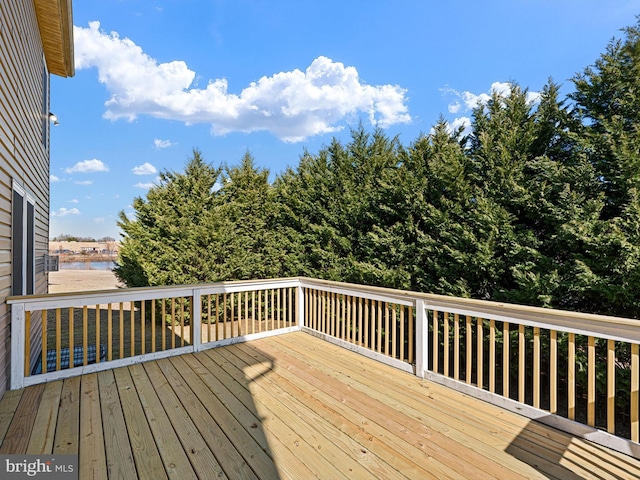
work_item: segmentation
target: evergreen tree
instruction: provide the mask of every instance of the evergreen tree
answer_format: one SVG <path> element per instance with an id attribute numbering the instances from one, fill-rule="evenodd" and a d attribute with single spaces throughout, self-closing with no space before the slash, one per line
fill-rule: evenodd
<path id="1" fill-rule="evenodd" d="M 207 164 L 199 151 L 194 149 L 192 158 L 188 161 L 183 174 L 169 171 L 160 173 L 160 183 L 149 190 L 145 199 L 138 197 L 133 202 L 136 218 L 130 218 L 121 211 L 119 225 L 123 233 L 118 264 L 115 269 L 116 276 L 129 287 L 197 283 L 212 280 L 215 276 L 216 268 L 215 253 L 212 248 L 214 233 L 212 227 L 216 211 L 216 198 L 215 187 L 222 171 Z"/>
<path id="2" fill-rule="evenodd" d="M 257 279 L 278 277 L 288 273 L 289 255 L 288 247 L 290 243 L 286 237 L 281 234 L 282 229 L 277 225 L 278 214 L 274 188 L 269 182 L 269 170 L 256 168 L 252 155 L 248 151 L 242 159 L 239 166 L 227 168 L 224 175 L 223 186 L 219 192 L 219 206 L 214 227 L 215 235 L 221 255 L 219 259 L 219 278 L 223 280 Z"/>
<path id="3" fill-rule="evenodd" d="M 584 120 L 584 127 L 579 133 L 580 145 L 594 169 L 598 190 L 603 194 L 603 206 L 588 223 L 573 226 L 572 230 L 579 243 L 577 250 L 583 266 L 583 277 L 589 280 L 584 292 L 583 308 L 589 311 L 640 318 L 640 298 L 637 293 L 640 288 L 640 199 L 640 64 L 640 20 L 635 26 L 624 29 L 624 38 L 611 41 L 606 50 L 595 63 L 573 78 L 576 90 L 571 96 L 579 113 Z"/>

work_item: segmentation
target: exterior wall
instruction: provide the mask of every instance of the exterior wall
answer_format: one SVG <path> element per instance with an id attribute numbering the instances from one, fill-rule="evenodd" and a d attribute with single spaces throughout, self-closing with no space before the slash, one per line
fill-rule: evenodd
<path id="1" fill-rule="evenodd" d="M 49 76 L 45 70 L 43 48 L 33 1 L 17 0 L 1 0 L 0 5 L 0 397 L 8 387 L 10 367 L 10 310 L 5 301 L 7 296 L 11 295 L 12 276 L 11 225 L 13 182 L 17 182 L 35 201 L 35 294 L 47 293 L 48 277 L 44 270 L 44 257 L 48 249 L 49 219 L 49 194 L 48 113 L 49 101 L 48 90 Z"/>

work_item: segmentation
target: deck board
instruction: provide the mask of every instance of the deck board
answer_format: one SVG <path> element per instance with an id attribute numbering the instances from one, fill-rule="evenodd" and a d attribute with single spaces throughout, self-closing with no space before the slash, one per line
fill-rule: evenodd
<path id="1" fill-rule="evenodd" d="M 222 395 L 218 395 L 224 387 L 206 367 L 201 362 L 204 356 L 186 355 L 178 358 L 186 364 L 198 378 L 197 382 L 193 377 L 189 378 L 191 374 L 185 366 L 181 366 L 180 371 L 185 374 L 201 402 L 208 407 L 208 411 L 214 416 L 216 422 L 234 445 L 244 445 L 239 452 L 252 471 L 260 478 L 277 478 L 279 474 L 271 458 L 265 450 L 269 448 L 268 443 L 264 437 L 257 439 L 251 436 L 235 414 L 234 404 L 226 404 L 222 402 Z M 259 424 L 257 419 L 252 415 L 247 423 L 249 429 L 256 430 L 253 426 Z"/>
<path id="2" fill-rule="evenodd" d="M 209 448 L 183 406 L 182 402 L 173 390 L 172 386 L 163 374 L 157 362 L 149 362 L 144 365 L 147 374 L 179 439 L 182 446 L 199 478 L 204 478 L 208 475 L 212 478 L 228 478 L 217 461 L 214 454 Z"/>
<path id="3" fill-rule="evenodd" d="M 62 382 L 51 382 L 46 385 L 39 406 L 34 423 L 26 453 L 31 454 L 47 454 L 53 452 L 53 446 L 62 389 Z"/>
<path id="4" fill-rule="evenodd" d="M 173 358 L 158 362 L 165 376 L 182 402 L 186 410 L 200 434 L 216 457 L 217 461 L 226 474 L 231 478 L 257 479 L 258 478 L 218 424 L 215 418 L 216 410 L 211 411 L 206 408 L 207 396 L 206 387 L 202 385 L 199 379 L 186 363 L 179 358 Z M 246 445 L 246 449 L 252 450 L 252 445 Z M 206 403 L 203 404 L 200 398 Z"/>
<path id="5" fill-rule="evenodd" d="M 133 457 L 132 447 L 128 437 L 123 413 L 115 382 L 113 370 L 109 370 L 98 373 L 100 398 L 107 470 L 109 478 L 138 478 Z"/>
<path id="6" fill-rule="evenodd" d="M 274 381 L 273 375 L 263 376 L 258 387 L 260 391 L 258 397 L 263 393 L 270 396 L 275 401 L 269 403 L 271 411 L 295 428 L 313 423 L 315 432 L 310 432 L 305 439 L 313 448 L 333 464 L 341 466 L 342 471 L 346 472 L 349 478 L 367 478 L 371 475 L 371 471 L 375 470 L 380 478 L 387 478 L 399 475 L 398 471 L 387 468 L 372 455 L 359 443 L 355 442 L 342 430 L 334 428 L 331 422 L 317 412 L 311 410 L 297 398 L 292 396 L 281 386 L 279 381 Z M 246 364 L 245 370 L 254 374 L 260 374 L 260 368 L 256 369 L 254 357 L 242 349 L 236 349 L 232 352 Z"/>
<path id="7" fill-rule="evenodd" d="M 229 362 L 229 370 L 238 384 L 239 388 L 245 388 L 245 401 L 253 403 L 257 411 L 262 418 L 266 430 L 276 438 L 294 455 L 300 457 L 307 468 L 321 478 L 347 479 L 355 465 L 345 461 L 340 457 L 336 448 L 327 441 L 317 442 L 315 431 L 305 435 L 300 434 L 305 430 L 305 424 L 298 418 L 285 411 L 278 400 L 274 398 L 259 385 L 264 381 L 262 377 L 268 367 L 264 365 L 256 365 L 244 364 L 227 349 L 209 352 L 221 356 Z M 350 478 L 361 478 L 357 476 Z"/>
<path id="8" fill-rule="evenodd" d="M 25 389 L 21 389 L 19 390 L 7 391 L 0 401 L 0 439 L 4 440 L 7 432 L 10 426 L 17 408 Z"/>
<path id="9" fill-rule="evenodd" d="M 82 420 L 80 424 L 79 471 L 79 478 L 101 480 L 107 478 L 107 466 L 105 452 L 98 380 L 98 376 L 94 373 L 82 378 L 80 398 L 81 397 L 80 416 Z M 59 382 L 51 382 L 54 384 Z"/>
<path id="10" fill-rule="evenodd" d="M 514 478 L 640 478 L 640 460 L 572 436 L 452 390 L 389 367 L 306 334 L 298 332 L 48 383 L 5 394 L 0 403 L 0 453 L 79 453 L 80 478 L 156 478 L 189 479 L 199 478 L 294 479 L 327 478 L 331 479 Z"/>
<path id="11" fill-rule="evenodd" d="M 294 384 L 292 377 L 287 376 L 286 370 L 270 377 L 272 382 L 282 388 L 295 401 L 305 406 L 313 414 L 309 414 L 309 423 L 320 429 L 323 422 L 317 420 L 319 418 L 326 422 L 326 428 L 342 431 L 347 436 L 355 451 L 357 457 L 362 457 L 369 467 L 369 471 L 375 474 L 375 478 L 398 478 L 403 477 L 399 471 L 412 468 L 413 464 L 387 444 L 383 442 L 376 436 L 368 434 L 363 427 L 352 420 L 348 420 L 317 397 L 316 392 L 308 388 L 303 389 Z M 403 478 L 421 478 L 415 475 L 420 474 L 423 478 L 436 477 L 429 472 L 417 469 L 412 474 Z M 377 454 L 371 453 L 375 449 Z"/>
<path id="12" fill-rule="evenodd" d="M 378 438 L 395 450 L 394 455 L 407 458 L 410 470 L 401 470 L 402 474 L 411 478 L 440 478 L 462 476 L 442 460 L 442 448 L 435 443 L 425 442 L 419 435 L 404 429 L 391 410 L 383 410 L 353 389 L 346 390 L 312 369 L 306 369 L 296 358 L 285 354 L 287 369 L 294 375 L 289 377 L 293 381 L 303 390 L 309 390 L 324 403 L 345 419 L 355 419 L 366 434 Z M 282 353 L 261 344 L 259 348 L 269 354 L 277 355 Z M 469 467 L 469 474 L 477 475 L 477 471 Z"/>
<path id="13" fill-rule="evenodd" d="M 498 478 L 513 477 L 523 467 L 506 454 L 499 463 L 495 461 L 496 454 L 490 433 L 490 419 L 485 423 L 478 423 L 470 418 L 460 419 L 460 404 L 447 403 L 447 415 L 442 415 L 443 411 L 432 408 L 433 400 L 430 394 L 425 395 L 424 389 L 419 382 L 412 381 L 410 385 L 415 388 L 403 388 L 394 378 L 394 371 L 390 369 L 387 382 L 381 383 L 367 374 L 366 370 L 354 369 L 353 360 L 344 349 L 331 347 L 330 353 L 312 350 L 313 345 L 303 342 L 289 346 L 275 340 L 274 345 L 279 351 L 273 354 L 284 355 L 305 352 L 309 368 L 316 366 L 326 375 L 356 391 L 365 399 L 369 399 L 381 406 L 378 411 L 382 413 L 392 407 L 395 415 L 393 419 L 401 424 L 400 428 L 417 434 L 420 444 L 426 436 L 431 444 L 436 444 L 443 449 L 437 452 L 441 456 L 450 458 L 449 465 L 462 464 L 464 470 L 457 470 L 460 475 L 470 475 L 467 466 L 471 463 L 487 478 Z M 540 474 L 532 469 L 526 476 L 537 476 Z M 517 465 L 516 471 L 508 471 L 511 465 Z M 499 447 L 506 447 L 509 443 L 499 442 Z M 477 421 L 478 409 L 474 409 L 474 414 Z M 415 435 L 407 439 L 416 439 Z"/>
<path id="14" fill-rule="evenodd" d="M 145 421 L 138 421 L 138 419 L 144 419 L 145 415 L 135 387 L 128 369 L 114 369 L 114 374 L 119 394 L 120 400 L 138 476 L 139 479 L 157 480 L 168 479 L 167 475 L 155 443 L 149 424 Z"/>
<path id="15" fill-rule="evenodd" d="M 138 364 L 130 367 L 131 376 L 135 383 L 140 400 L 160 454 L 168 477 L 177 480 L 183 480 L 197 479 L 197 476 L 183 448 L 176 448 L 180 443 L 179 439 L 168 418 L 157 395 L 152 386 L 143 366 Z"/>
<path id="16" fill-rule="evenodd" d="M 40 401 L 44 391 L 44 384 L 35 386 L 39 388 L 27 389 L 21 399 L 1 447 L 0 452 L 4 454 L 11 453 L 25 454 L 27 449 Z"/>
<path id="17" fill-rule="evenodd" d="M 250 391 L 243 385 L 245 380 L 243 372 L 238 372 L 233 362 L 221 356 L 222 350 L 217 351 L 213 350 L 205 352 L 217 365 L 212 366 L 212 373 L 222 382 L 229 391 L 241 404 L 235 407 L 250 413 L 254 420 L 243 425 L 250 431 L 260 430 L 259 436 L 264 436 L 266 447 L 270 450 L 272 459 L 283 468 L 285 478 L 321 478 L 322 470 L 313 470 L 301 453 L 296 451 L 298 449 L 310 451 L 310 447 L 294 433 L 286 430 L 276 417 L 272 415 L 267 411 L 260 411 L 255 404 L 254 398 Z M 327 469 L 335 470 L 330 465 Z M 313 458 L 312 463 L 318 460 Z"/>

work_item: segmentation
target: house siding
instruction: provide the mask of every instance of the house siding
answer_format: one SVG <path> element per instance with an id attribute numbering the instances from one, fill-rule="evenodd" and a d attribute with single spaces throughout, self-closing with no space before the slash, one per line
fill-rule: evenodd
<path id="1" fill-rule="evenodd" d="M 5 301 L 11 293 L 12 277 L 11 224 L 13 182 L 17 182 L 30 195 L 35 199 L 35 294 L 47 293 L 48 276 L 44 269 L 43 259 L 48 249 L 49 223 L 49 203 L 48 104 L 48 74 L 44 74 L 44 52 L 33 1 L 0 1 L 0 397 L 8 387 L 10 371 L 10 310 Z M 35 339 L 39 338 L 40 325 L 36 324 L 33 334 Z"/>

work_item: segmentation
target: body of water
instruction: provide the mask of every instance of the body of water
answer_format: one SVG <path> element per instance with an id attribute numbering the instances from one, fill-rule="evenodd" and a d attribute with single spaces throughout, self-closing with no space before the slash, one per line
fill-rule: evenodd
<path id="1" fill-rule="evenodd" d="M 115 262 L 111 261 L 89 261 L 85 262 L 60 262 L 59 265 L 60 270 L 112 270 L 115 266 Z"/>

